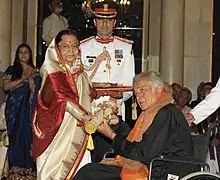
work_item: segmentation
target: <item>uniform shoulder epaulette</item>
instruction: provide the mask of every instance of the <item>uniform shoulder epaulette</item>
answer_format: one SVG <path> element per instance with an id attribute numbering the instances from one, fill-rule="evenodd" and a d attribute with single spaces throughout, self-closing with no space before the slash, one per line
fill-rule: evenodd
<path id="1" fill-rule="evenodd" d="M 95 38 L 95 36 L 91 36 L 85 39 L 80 41 L 80 44 L 84 43 L 94 38 Z"/>
<path id="2" fill-rule="evenodd" d="M 135 43 L 131 40 L 124 38 L 116 36 L 114 36 L 114 38 L 123 42 L 130 43 L 128 44 L 132 44 Z"/>

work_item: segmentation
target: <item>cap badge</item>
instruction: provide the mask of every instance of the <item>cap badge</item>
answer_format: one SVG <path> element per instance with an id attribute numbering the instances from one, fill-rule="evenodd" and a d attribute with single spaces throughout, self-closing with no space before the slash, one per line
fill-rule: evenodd
<path id="1" fill-rule="evenodd" d="M 108 11 L 108 4 L 104 4 L 103 7 L 104 7 L 104 11 Z"/>

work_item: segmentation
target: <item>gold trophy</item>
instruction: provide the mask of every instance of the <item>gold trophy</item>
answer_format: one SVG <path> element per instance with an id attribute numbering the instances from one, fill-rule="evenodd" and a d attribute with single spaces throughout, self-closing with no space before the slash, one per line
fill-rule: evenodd
<path id="1" fill-rule="evenodd" d="M 111 100 L 109 101 L 104 101 L 104 102 L 99 104 L 94 110 L 94 114 L 92 120 L 86 123 L 85 126 L 85 130 L 88 134 L 92 134 L 96 131 L 98 126 L 102 123 L 105 118 L 110 125 L 111 115 L 113 115 L 117 110 L 117 106 L 116 101 Z"/>

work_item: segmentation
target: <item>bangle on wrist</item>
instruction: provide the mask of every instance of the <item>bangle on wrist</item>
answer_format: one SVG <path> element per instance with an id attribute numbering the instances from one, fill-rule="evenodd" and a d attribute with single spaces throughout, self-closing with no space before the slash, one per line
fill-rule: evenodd
<path id="1" fill-rule="evenodd" d="M 85 115 L 88 115 L 85 113 L 83 113 L 82 117 L 81 115 L 82 119 L 83 121 L 85 119 Z"/>

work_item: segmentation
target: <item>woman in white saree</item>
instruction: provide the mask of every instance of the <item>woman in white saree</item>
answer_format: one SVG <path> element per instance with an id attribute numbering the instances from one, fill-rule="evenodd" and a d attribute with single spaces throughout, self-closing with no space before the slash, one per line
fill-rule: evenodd
<path id="1" fill-rule="evenodd" d="M 46 53 L 45 60 L 40 70 L 40 74 L 42 78 L 42 82 L 33 119 L 33 134 L 34 138 L 33 147 L 33 155 L 36 160 L 37 166 L 37 180 L 49 180 L 71 179 L 79 168 L 90 162 L 90 153 L 87 149 L 88 137 L 84 130 L 84 123 L 92 118 L 89 114 L 91 106 L 91 101 L 93 97 L 93 92 L 85 72 L 81 63 L 80 57 L 79 42 L 74 31 L 69 29 L 59 32 L 48 48 Z"/>

